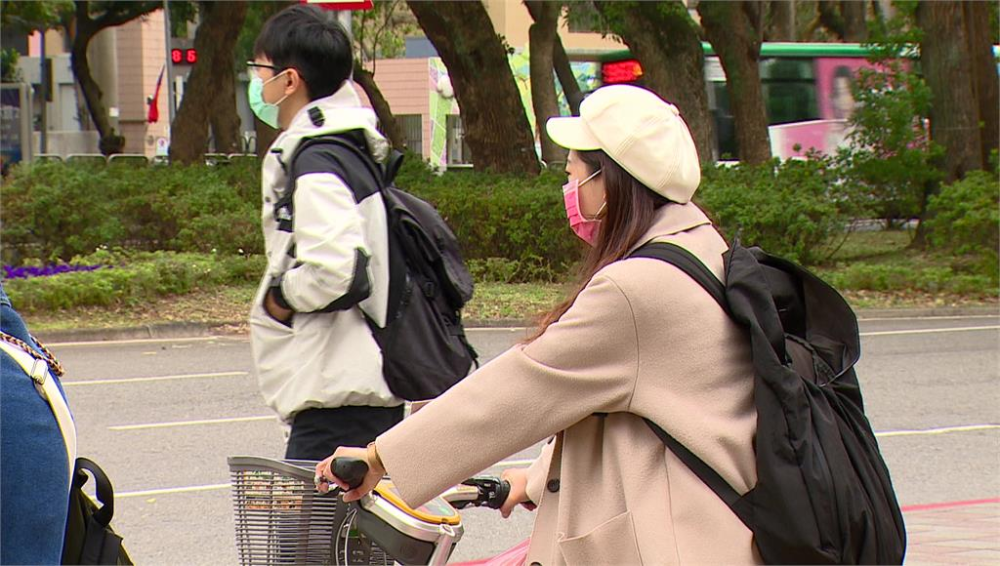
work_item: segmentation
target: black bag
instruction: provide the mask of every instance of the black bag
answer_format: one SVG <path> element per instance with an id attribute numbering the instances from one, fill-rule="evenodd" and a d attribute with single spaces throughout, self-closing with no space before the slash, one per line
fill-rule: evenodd
<path id="1" fill-rule="evenodd" d="M 319 144 L 326 146 L 340 166 L 334 172 L 352 187 L 374 186 L 381 194 L 387 215 L 389 262 L 389 288 L 386 324 L 381 328 L 366 315 L 371 331 L 382 352 L 384 377 L 390 389 L 396 396 L 412 401 L 431 399 L 441 394 L 467 375 L 474 364 L 478 366 L 478 355 L 466 339 L 460 311 L 473 295 L 473 280 L 461 256 L 457 239 L 433 206 L 395 186 L 393 181 L 402 163 L 402 154 L 394 151 L 384 168 L 376 164 L 365 149 L 364 136 L 359 132 L 347 132 L 341 134 L 308 138 L 301 141 L 294 154 L 289 169 L 290 187 L 281 201 L 290 201 L 294 190 L 294 159 L 307 148 Z"/>
<path id="2" fill-rule="evenodd" d="M 725 501 L 754 534 L 755 543 L 766 563 L 823 564 L 902 564 L 907 540 L 902 515 L 874 434 L 866 416 L 854 366 L 861 354 L 856 315 L 834 289 L 801 267 L 755 248 L 743 248 L 737 241 L 726 254 L 726 280 L 724 285 L 690 252 L 669 243 L 648 243 L 630 256 L 661 259 L 675 265 L 703 286 L 739 325 L 749 332 L 755 377 L 754 398 L 757 411 L 756 456 L 758 480 L 756 486 L 742 497 L 717 473 L 657 425 L 646 420 L 664 443 Z"/>
<path id="3" fill-rule="evenodd" d="M 116 534 L 110 526 L 114 511 L 114 491 L 109 479 L 101 468 L 91 460 L 82 457 L 77 459 L 70 491 L 69 506 L 62 558 L 62 564 L 85 565 L 129 565 L 133 564 L 122 543 L 122 537 Z M 82 489 L 88 480 L 87 470 L 94 476 L 97 500 L 101 503 L 100 508 Z"/>

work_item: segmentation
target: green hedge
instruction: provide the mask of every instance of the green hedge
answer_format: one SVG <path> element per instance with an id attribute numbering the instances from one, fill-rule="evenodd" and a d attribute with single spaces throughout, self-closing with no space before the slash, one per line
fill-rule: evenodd
<path id="1" fill-rule="evenodd" d="M 19 264 L 26 258 L 61 261 L 105 247 L 148 251 L 159 250 L 253 254 L 264 252 L 260 226 L 260 166 L 251 161 L 217 166 L 167 166 L 140 168 L 88 164 L 40 163 L 18 168 L 0 190 L 5 220 L 2 232 L 5 263 Z M 464 256 L 481 271 L 494 269 L 498 264 L 487 260 L 497 257 L 512 263 L 500 271 L 514 270 L 513 280 L 551 280 L 560 277 L 582 254 L 582 246 L 567 228 L 560 189 L 564 176 L 549 172 L 537 178 L 458 172 L 438 176 L 417 159 L 409 159 L 397 179 L 397 184 L 433 203 L 454 230 L 463 247 Z"/>
<path id="2" fill-rule="evenodd" d="M 148 251 L 159 250 L 243 253 L 259 252 L 262 248 L 259 214 L 259 183 L 255 163 L 210 167 L 156 166 L 137 168 L 128 165 L 72 164 L 44 162 L 17 168 L 0 190 L 4 219 L 2 233 L 5 263 L 17 263 L 25 258 L 65 261 L 76 255 L 88 254 L 104 246 Z"/>
<path id="3" fill-rule="evenodd" d="M 1 235 L 5 263 L 20 264 L 27 258 L 64 261 L 104 248 L 144 251 L 217 252 L 220 256 L 261 254 L 259 164 L 249 160 L 220 166 L 157 166 L 142 168 L 85 164 L 41 163 L 18 168 L 0 190 L 4 219 Z M 456 233 L 472 272 L 482 281 L 511 282 L 560 280 L 582 256 L 584 247 L 568 228 L 560 188 L 566 176 L 549 170 L 536 178 L 457 171 L 435 176 L 423 162 L 410 158 L 398 176 L 397 184 L 434 204 Z M 771 162 L 758 166 L 708 167 L 696 197 L 728 238 L 738 234 L 743 242 L 807 264 L 817 264 L 829 256 L 845 226 L 856 215 L 858 199 L 846 193 L 838 172 L 822 160 Z M 936 207 L 959 202 L 937 214 L 949 228 L 935 232 L 956 242 L 982 242 L 985 232 L 996 242 L 996 191 L 988 193 L 989 183 L 972 176 L 968 182 L 946 189 Z"/>
<path id="4" fill-rule="evenodd" d="M 990 277 L 995 281 L 1000 277 L 1000 182 L 997 175 L 981 171 L 973 171 L 963 180 L 944 187 L 929 202 L 928 239 L 933 249 L 969 258 L 977 272 Z"/>
<path id="5" fill-rule="evenodd" d="M 827 258 L 834 251 L 830 246 L 852 218 L 852 198 L 841 192 L 838 175 L 823 160 L 789 161 L 781 163 L 776 159 L 758 166 L 740 164 L 730 167 L 709 167 L 704 170 L 701 186 L 694 198 L 707 210 L 729 240 L 738 235 L 743 245 L 757 245 L 776 255 L 807 264 L 814 264 Z"/>
<path id="6" fill-rule="evenodd" d="M 68 273 L 47 277 L 35 277 L 28 279 L 8 279 L 4 281 L 4 288 L 18 308 L 28 312 L 38 310 L 54 310 L 87 306 L 134 306 L 163 296 L 176 295 L 244 282 L 257 281 L 266 268 L 263 256 L 248 256 L 165 252 L 113 253 L 100 251 L 88 256 L 74 258 L 73 263 L 100 264 L 106 266 L 95 271 Z"/>

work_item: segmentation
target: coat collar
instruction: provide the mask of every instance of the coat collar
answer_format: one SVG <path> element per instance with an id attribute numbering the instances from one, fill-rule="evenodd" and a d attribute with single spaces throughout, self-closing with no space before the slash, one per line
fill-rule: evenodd
<path id="1" fill-rule="evenodd" d="M 695 228 L 704 225 L 711 225 L 711 221 L 703 211 L 692 202 L 681 204 L 672 202 L 660 208 L 657 212 L 652 225 L 637 241 L 629 253 L 633 252 L 646 243 Z"/>

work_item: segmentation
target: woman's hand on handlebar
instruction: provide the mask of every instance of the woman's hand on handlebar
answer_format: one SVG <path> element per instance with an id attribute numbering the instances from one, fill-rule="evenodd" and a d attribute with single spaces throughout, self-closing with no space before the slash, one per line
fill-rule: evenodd
<path id="1" fill-rule="evenodd" d="M 364 448 L 340 447 L 333 454 L 316 465 L 317 489 L 322 493 L 328 492 L 331 487 L 331 483 L 343 490 L 343 501 L 348 502 L 355 501 L 372 491 L 385 474 L 385 470 L 377 463 L 368 460 L 368 451 Z M 340 478 L 336 477 L 332 470 L 333 459 L 341 457 L 355 458 L 365 461 L 368 465 L 368 471 L 360 485 L 353 490 Z"/>
<path id="2" fill-rule="evenodd" d="M 529 498 L 526 491 L 527 487 L 527 468 L 517 468 L 505 470 L 500 477 L 510 483 L 510 492 L 506 500 L 500 508 L 503 518 L 509 517 L 515 507 L 520 503 L 529 510 L 534 510 L 536 506 Z"/>

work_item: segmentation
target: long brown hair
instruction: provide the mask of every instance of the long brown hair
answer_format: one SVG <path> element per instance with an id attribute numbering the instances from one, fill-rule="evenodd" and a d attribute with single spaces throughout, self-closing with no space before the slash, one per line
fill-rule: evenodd
<path id="1" fill-rule="evenodd" d="M 525 342 L 531 342 L 543 334 L 548 327 L 562 317 L 597 272 L 608 265 L 625 257 L 641 236 L 647 232 L 653 223 L 656 210 L 669 202 L 666 198 L 652 191 L 636 179 L 601 150 L 577 152 L 578 157 L 587 167 L 587 176 L 600 169 L 603 178 L 606 195 L 606 212 L 599 228 L 595 244 L 587 256 L 579 273 L 579 278 L 574 290 L 566 299 L 542 318 L 537 333 Z"/>

